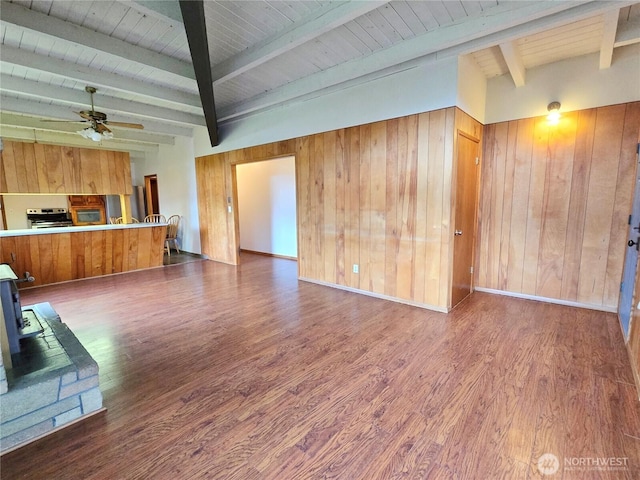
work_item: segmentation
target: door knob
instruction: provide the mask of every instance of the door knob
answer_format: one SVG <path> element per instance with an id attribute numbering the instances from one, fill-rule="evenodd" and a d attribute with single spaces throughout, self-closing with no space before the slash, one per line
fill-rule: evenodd
<path id="1" fill-rule="evenodd" d="M 639 246 L 638 241 L 640 241 L 640 237 L 638 237 L 637 241 L 631 240 L 629 240 L 627 244 L 630 248 L 631 247 L 635 245 L 637 251 L 639 250 Z"/>
<path id="2" fill-rule="evenodd" d="M 455 236 L 460 236 L 464 233 L 460 230 L 455 230 L 454 233 Z"/>

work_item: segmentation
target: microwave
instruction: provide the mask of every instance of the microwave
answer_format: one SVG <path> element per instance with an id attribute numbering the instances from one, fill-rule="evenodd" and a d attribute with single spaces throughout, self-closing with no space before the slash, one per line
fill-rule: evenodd
<path id="1" fill-rule="evenodd" d="M 78 226 L 106 224 L 106 220 L 105 209 L 103 208 L 92 206 L 85 207 L 71 207 L 71 216 L 74 225 Z"/>

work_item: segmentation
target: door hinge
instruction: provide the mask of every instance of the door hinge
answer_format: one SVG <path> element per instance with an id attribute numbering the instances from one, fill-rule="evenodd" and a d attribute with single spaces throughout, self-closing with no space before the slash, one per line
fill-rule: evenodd
<path id="1" fill-rule="evenodd" d="M 624 291 L 623 290 L 624 282 L 621 282 L 620 287 L 620 292 Z"/>
<path id="2" fill-rule="evenodd" d="M 479 165 L 479 157 L 475 157 L 475 165 Z"/>
<path id="3" fill-rule="evenodd" d="M 632 215 L 629 215 L 628 220 L 628 225 L 631 225 L 632 217 Z"/>
<path id="4" fill-rule="evenodd" d="M 474 272 L 474 268 L 472 265 L 470 268 L 470 273 L 473 274 Z"/>

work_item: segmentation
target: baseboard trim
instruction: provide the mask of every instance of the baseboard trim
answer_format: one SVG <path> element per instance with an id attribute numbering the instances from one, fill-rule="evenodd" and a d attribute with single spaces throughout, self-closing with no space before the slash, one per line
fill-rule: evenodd
<path id="1" fill-rule="evenodd" d="M 275 258 L 279 258 L 289 260 L 298 261 L 297 257 L 276 254 L 264 252 L 255 251 L 246 249 L 240 249 L 241 254 L 242 252 L 246 253 L 260 255 Z"/>
<path id="2" fill-rule="evenodd" d="M 449 310 L 445 308 L 413 301 L 403 299 L 396 297 L 376 293 L 350 287 L 331 283 L 304 277 L 298 277 L 299 280 L 350 292 L 364 295 L 384 300 L 392 301 L 394 302 L 438 312 L 447 314 Z"/>
<path id="3" fill-rule="evenodd" d="M 474 287 L 475 291 L 506 296 L 549 303 L 587 309 L 612 313 L 617 313 L 617 308 L 595 305 L 552 298 L 506 291 L 479 287 Z"/>

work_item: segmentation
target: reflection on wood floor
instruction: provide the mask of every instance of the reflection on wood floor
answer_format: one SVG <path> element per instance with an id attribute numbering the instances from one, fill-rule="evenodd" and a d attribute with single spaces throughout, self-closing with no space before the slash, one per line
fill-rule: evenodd
<path id="1" fill-rule="evenodd" d="M 245 254 L 240 268 L 204 261 L 23 291 L 24 305 L 49 300 L 98 362 L 106 412 L 1 457 L 2 478 L 59 479 L 397 479 L 450 478 L 454 479 L 541 478 L 537 460 L 545 453 L 553 453 L 561 464 L 556 478 L 640 478 L 640 408 L 616 315 L 477 293 L 446 315 L 296 280 L 297 262 Z M 584 457 L 626 458 L 626 470 L 572 470 L 564 461 Z"/>

